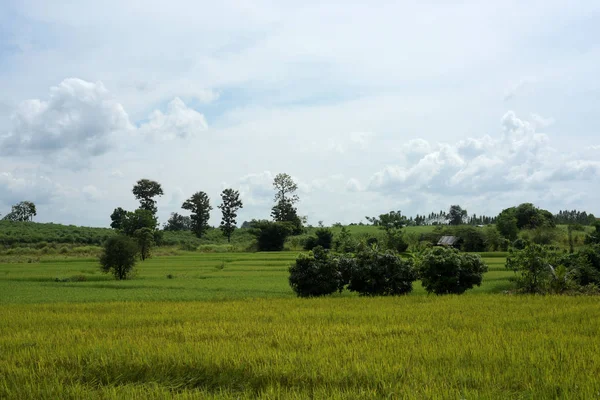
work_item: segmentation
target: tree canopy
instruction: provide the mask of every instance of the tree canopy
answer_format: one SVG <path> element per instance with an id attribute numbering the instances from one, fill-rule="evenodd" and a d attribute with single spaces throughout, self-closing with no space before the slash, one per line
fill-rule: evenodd
<path id="1" fill-rule="evenodd" d="M 147 179 L 140 179 L 133 188 L 133 193 L 136 199 L 140 200 L 140 208 L 144 209 L 156 214 L 157 210 L 155 197 L 164 195 L 162 187 L 158 182 Z"/>
<path id="2" fill-rule="evenodd" d="M 183 203 L 182 208 L 191 212 L 192 230 L 199 239 L 209 228 L 208 222 L 210 217 L 210 212 L 212 209 L 208 195 L 204 192 L 200 191 L 195 193 L 187 200 Z"/>

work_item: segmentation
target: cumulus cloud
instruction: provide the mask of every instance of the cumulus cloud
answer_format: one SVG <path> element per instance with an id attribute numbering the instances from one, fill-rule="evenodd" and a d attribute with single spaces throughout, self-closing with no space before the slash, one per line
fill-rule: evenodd
<path id="1" fill-rule="evenodd" d="M 434 144 L 421 140 L 411 142 L 403 148 L 404 154 L 398 157 L 402 163 L 387 166 L 373 175 L 369 184 L 369 190 L 391 194 L 409 190 L 432 194 L 475 195 L 480 192 L 495 193 L 511 190 L 544 189 L 558 181 L 595 180 L 600 179 L 600 162 L 592 159 L 584 159 L 582 154 L 565 156 L 551 147 L 547 136 L 536 132 L 537 123 L 520 119 L 514 112 L 510 111 L 501 118 L 502 134 L 496 138 L 485 136 L 478 139 L 471 138 L 452 144 Z"/>
<path id="2" fill-rule="evenodd" d="M 100 190 L 93 185 L 85 185 L 87 186 L 83 187 L 81 191 L 86 201 L 94 202 L 101 198 L 101 194 Z"/>
<path id="3" fill-rule="evenodd" d="M 38 204 L 46 204 L 52 201 L 56 197 L 61 195 L 64 190 L 60 185 L 54 182 L 49 178 L 43 175 L 39 175 L 35 173 L 29 173 L 21 174 L 13 172 L 0 172 L 0 204 L 8 206 L 24 200 L 32 201 Z"/>
<path id="4" fill-rule="evenodd" d="M 77 153 L 82 156 L 96 156 L 107 152 L 112 145 L 111 136 L 119 132 L 126 131 L 131 128 L 128 116 L 121 104 L 112 99 L 107 90 L 101 82 L 94 83 L 74 78 L 70 78 L 51 88 L 48 100 L 32 99 L 21 102 L 12 117 L 13 127 L 0 143 L 0 151 L 6 155 L 29 154 L 54 154 L 65 150 Z"/>
<path id="5" fill-rule="evenodd" d="M 152 112 L 147 123 L 142 124 L 139 129 L 142 134 L 150 135 L 164 139 L 184 138 L 196 136 L 208 128 L 204 115 L 189 107 L 179 98 L 174 98 L 168 105 L 167 110 L 164 114 L 161 110 L 156 110 Z"/>
<path id="6" fill-rule="evenodd" d="M 202 114 L 186 105 L 180 98 L 176 97 L 169 103 L 165 112 L 158 110 L 153 111 L 146 122 L 137 127 L 130 122 L 129 117 L 123 106 L 112 97 L 102 82 L 89 82 L 74 77 L 62 81 L 59 85 L 52 87 L 47 100 L 32 99 L 21 102 L 13 113 L 11 119 L 11 126 L 6 134 L 0 134 L 0 154 L 8 156 L 40 156 L 43 161 L 52 161 L 59 165 L 67 166 L 72 169 L 78 169 L 88 164 L 90 158 L 107 153 L 130 137 L 137 133 L 143 136 L 158 138 L 163 140 L 182 139 L 194 136 L 207 129 L 207 122 Z M 118 171 L 110 176 L 119 177 Z"/>

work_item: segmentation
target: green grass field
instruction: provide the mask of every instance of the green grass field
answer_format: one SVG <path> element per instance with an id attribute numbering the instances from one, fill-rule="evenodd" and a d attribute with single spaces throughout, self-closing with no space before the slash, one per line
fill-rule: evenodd
<path id="1" fill-rule="evenodd" d="M 502 294 L 512 285 L 502 257 L 485 258 L 490 267 L 481 286 L 461 296 L 428 296 L 418 283 L 411 295 L 393 298 L 366 298 L 347 293 L 316 299 L 296 299 L 287 282 L 287 268 L 298 252 L 201 254 L 184 252 L 180 255 L 156 257 L 139 264 L 136 279 L 118 282 L 99 272 L 97 260 L 73 257 L 42 257 L 39 263 L 0 263 L 0 398 L 14 399 L 229 398 L 306 398 L 510 399 L 591 399 L 600 397 L 600 300 L 596 297 L 542 296 L 521 296 Z"/>

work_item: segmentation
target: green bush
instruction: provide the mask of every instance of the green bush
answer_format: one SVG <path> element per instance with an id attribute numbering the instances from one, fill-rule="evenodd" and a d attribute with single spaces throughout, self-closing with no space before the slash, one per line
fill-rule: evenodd
<path id="1" fill-rule="evenodd" d="M 447 294 L 461 294 L 477 285 L 480 286 L 482 281 L 483 275 L 488 269 L 487 265 L 481 260 L 480 256 L 471 254 L 464 254 L 455 249 L 442 247 L 437 247 L 427 250 L 420 258 L 418 264 L 419 274 L 423 285 L 428 293 L 434 293 L 438 295 Z"/>
<path id="2" fill-rule="evenodd" d="M 355 259 L 355 263 L 348 263 L 350 269 L 348 290 L 357 292 L 362 295 L 401 295 L 406 294 L 412 291 L 412 283 L 418 278 L 412 260 L 404 260 L 396 254 L 389 252 L 381 252 L 372 248 L 366 247 L 357 253 Z"/>
<path id="3" fill-rule="evenodd" d="M 313 297 L 327 295 L 333 293 L 340 288 L 340 275 L 337 268 L 337 260 L 329 255 L 326 250 L 319 246 L 307 254 L 300 254 L 293 265 L 289 269 L 289 283 L 296 294 L 300 297 Z"/>
<path id="4" fill-rule="evenodd" d="M 252 231 L 257 240 L 257 246 L 259 251 L 279 251 L 283 250 L 286 239 L 294 230 L 294 226 L 288 222 L 255 221 L 253 221 L 253 226 Z"/>
<path id="5" fill-rule="evenodd" d="M 112 273 L 116 279 L 120 280 L 127 279 L 131 274 L 135 265 L 137 255 L 139 250 L 136 241 L 129 237 L 122 235 L 110 237 L 105 243 L 104 250 L 100 258 L 101 270 L 106 273 Z"/>
<path id="6" fill-rule="evenodd" d="M 311 250 L 316 247 L 319 246 L 325 249 L 331 249 L 333 242 L 333 233 L 330 229 L 326 228 L 318 228 L 315 232 L 316 236 L 312 236 L 307 239 L 304 246 L 304 250 Z"/>

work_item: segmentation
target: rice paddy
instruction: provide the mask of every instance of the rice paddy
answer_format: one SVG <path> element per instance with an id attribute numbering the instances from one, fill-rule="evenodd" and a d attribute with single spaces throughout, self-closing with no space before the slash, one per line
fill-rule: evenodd
<path id="1" fill-rule="evenodd" d="M 296 299 L 287 282 L 287 268 L 298 253 L 255 253 L 203 254 L 190 252 L 175 256 L 157 257 L 139 264 L 136 279 L 118 282 L 99 272 L 96 259 L 66 258 L 47 258 L 38 263 L 0 264 L 0 398 L 19 399 L 222 398 L 226 399 L 251 398 L 332 398 L 481 399 L 600 398 L 600 301 L 597 297 L 571 296 L 517 296 L 502 293 L 512 286 L 502 258 L 485 258 L 490 268 L 481 286 L 461 296 L 428 296 L 418 283 L 411 295 L 393 298 L 363 298 L 346 292 L 319 299 Z"/>

